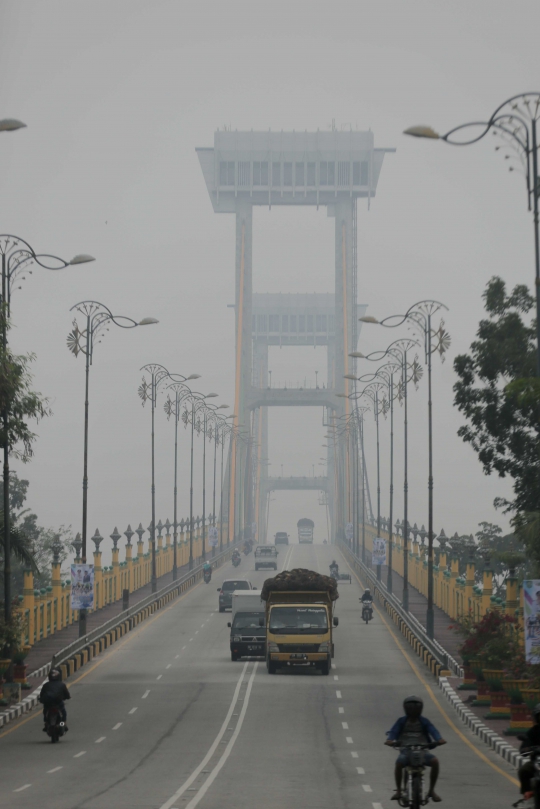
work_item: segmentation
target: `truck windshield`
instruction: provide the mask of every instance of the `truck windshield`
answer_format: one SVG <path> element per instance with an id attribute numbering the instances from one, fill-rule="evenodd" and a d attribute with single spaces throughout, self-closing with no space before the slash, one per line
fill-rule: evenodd
<path id="1" fill-rule="evenodd" d="M 274 607 L 271 611 L 269 629 L 272 634 L 321 634 L 328 631 L 327 613 L 325 607 Z"/>
<path id="2" fill-rule="evenodd" d="M 247 612 L 245 613 L 237 613 L 234 618 L 231 630 L 233 632 L 241 630 L 259 630 L 263 633 L 265 631 L 264 627 L 259 627 L 259 621 L 263 616 L 264 614 L 260 612 Z"/>

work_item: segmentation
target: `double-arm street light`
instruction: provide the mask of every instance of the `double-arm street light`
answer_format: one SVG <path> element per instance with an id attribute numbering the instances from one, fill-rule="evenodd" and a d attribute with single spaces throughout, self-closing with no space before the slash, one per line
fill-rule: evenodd
<path id="1" fill-rule="evenodd" d="M 7 118 L 0 120 L 0 132 L 13 131 L 18 130 L 22 128 L 26 128 L 27 125 L 17 119 Z"/>
<path id="2" fill-rule="evenodd" d="M 164 408 L 168 419 L 173 415 L 175 426 L 174 451 L 174 485 L 173 508 L 173 581 L 177 580 L 178 572 L 177 556 L 178 526 L 177 496 L 178 492 L 177 480 L 178 474 L 178 424 L 180 417 L 180 410 L 182 401 L 192 393 L 191 389 L 183 382 L 175 382 L 168 386 L 174 393 L 174 399 L 169 394 L 164 404 Z M 190 380 L 200 378 L 200 375 L 194 374 L 187 378 Z"/>
<path id="3" fill-rule="evenodd" d="M 481 140 L 490 132 L 498 137 L 502 142 L 495 147 L 497 152 L 501 150 L 506 160 L 510 162 L 509 171 L 519 170 L 525 175 L 528 210 L 533 212 L 535 267 L 536 323 L 537 351 L 537 376 L 540 376 L 540 260 L 539 215 L 540 180 L 538 168 L 538 123 L 540 119 L 540 92 L 531 92 L 516 95 L 508 99 L 495 110 L 488 120 L 469 122 L 455 127 L 441 136 L 429 126 L 414 126 L 407 129 L 403 133 L 415 137 L 441 140 L 451 145 L 464 146 L 473 144 Z M 471 128 L 480 129 L 479 135 L 463 141 L 458 135 Z"/>
<path id="4" fill-rule="evenodd" d="M 208 405 L 209 413 L 207 421 L 210 420 L 211 424 L 206 426 L 205 434 L 208 433 L 209 440 L 214 442 L 213 474 L 213 494 L 212 517 L 212 527 L 215 528 L 216 520 L 216 486 L 217 464 L 217 449 L 220 439 L 220 425 L 222 418 L 215 412 L 220 409 L 228 409 L 229 405 L 224 404 L 216 407 Z M 215 554 L 215 544 L 212 544 L 212 558 Z M 223 464 L 223 449 L 222 451 L 222 466 Z"/>
<path id="5" fill-rule="evenodd" d="M 101 343 L 101 339 L 109 329 L 110 325 L 114 325 L 124 329 L 128 329 L 146 325 L 157 324 L 157 320 L 153 318 L 144 318 L 141 322 L 125 316 L 114 315 L 108 307 L 96 301 L 88 300 L 74 305 L 70 311 L 74 310 L 81 314 L 86 320 L 85 326 L 81 330 L 76 320 L 73 321 L 73 329 L 68 336 L 67 341 L 68 349 L 77 357 L 79 353 L 83 353 L 86 359 L 85 380 L 84 450 L 83 467 L 83 497 L 82 520 L 82 562 L 86 564 L 87 540 L 88 466 L 89 402 L 89 373 L 93 358 L 93 352 L 96 341 Z M 86 635 L 86 610 L 79 610 L 79 637 Z"/>
<path id="6" fill-rule="evenodd" d="M 203 414 L 203 423 L 202 427 L 203 437 L 203 501 L 202 524 L 203 528 L 202 539 L 202 555 L 203 561 L 206 557 L 206 500 L 206 441 L 209 433 L 208 424 L 208 420 L 215 418 L 217 409 L 226 409 L 230 406 L 225 404 L 214 406 L 205 402 L 205 406 L 202 408 Z M 213 499 L 215 512 L 215 486 L 216 464 L 216 448 L 214 445 L 214 492 Z M 209 394 L 206 398 L 213 396 L 218 394 Z M 215 549 L 213 548 L 213 554 Z"/>
<path id="7" fill-rule="evenodd" d="M 194 465 L 194 441 L 195 419 L 196 415 L 201 408 L 205 407 L 205 399 L 217 397 L 218 393 L 211 393 L 206 395 L 196 392 L 192 392 L 189 398 L 191 405 L 191 436 L 190 459 L 190 519 L 189 523 L 190 527 L 189 533 L 190 537 L 189 566 L 190 571 L 193 567 L 193 530 L 194 526 L 193 503 L 193 487 Z M 189 417 L 186 410 L 186 425 Z M 205 498 L 205 494 L 203 489 L 203 501 Z M 204 556 L 204 543 L 203 545 L 203 558 Z M 203 527 L 203 538 L 204 536 L 204 525 Z M 204 458 L 203 460 L 203 468 L 204 466 Z"/>
<path id="8" fill-rule="evenodd" d="M 432 318 L 439 310 L 448 310 L 444 304 L 433 300 L 423 300 L 413 305 L 402 315 L 390 316 L 380 321 L 370 316 L 360 318 L 361 322 L 378 324 L 390 328 L 395 328 L 407 322 L 423 337 L 425 358 L 428 372 L 428 600 L 426 622 L 426 630 L 429 637 L 433 639 L 434 627 L 433 590 L 433 446 L 432 419 L 432 356 L 436 351 L 440 354 L 442 361 L 450 343 L 450 337 L 442 321 L 437 329 L 432 329 Z M 404 534 L 408 532 L 408 525 L 406 519 Z"/>
<path id="9" fill-rule="evenodd" d="M 20 289 L 20 283 L 26 278 L 25 273 L 32 274 L 30 267 L 36 265 L 44 269 L 54 271 L 63 269 L 67 267 L 90 262 L 94 260 L 92 256 L 80 254 L 68 261 L 53 255 L 36 253 L 29 243 L 19 237 L 9 234 L 1 234 L 0 239 L 0 252 L 2 264 L 1 309 L 0 316 L 3 354 L 6 358 L 8 342 L 7 337 L 9 321 L 11 313 L 11 296 L 15 286 Z M 7 622 L 11 617 L 11 529 L 9 495 L 9 453 L 10 449 L 9 426 L 9 412 L 6 406 L 1 415 L 4 435 L 3 458 L 3 522 L 4 544 L 4 617 Z M 0 122 L 1 131 L 10 131 L 26 126 L 20 122 L 9 119 Z"/>

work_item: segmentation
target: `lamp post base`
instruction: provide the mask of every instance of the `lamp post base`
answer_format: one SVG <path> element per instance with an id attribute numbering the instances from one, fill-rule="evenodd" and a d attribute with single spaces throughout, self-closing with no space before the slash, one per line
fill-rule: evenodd
<path id="1" fill-rule="evenodd" d="M 175 581 L 177 580 L 178 576 L 178 569 L 176 564 L 173 565 L 172 576 L 172 580 Z"/>
<path id="2" fill-rule="evenodd" d="M 409 610 L 409 596 L 408 589 L 404 589 L 403 591 L 402 598 L 402 604 L 403 608 L 407 613 Z"/>
<path id="3" fill-rule="evenodd" d="M 156 578 L 152 578 L 151 585 L 151 591 L 152 593 L 156 593 L 157 591 L 157 582 Z"/>
<path id="4" fill-rule="evenodd" d="M 432 606 L 428 606 L 427 610 L 426 621 L 426 631 L 429 638 L 432 639 L 434 638 L 434 611 Z"/>
<path id="5" fill-rule="evenodd" d="M 87 610 L 82 608 L 79 612 L 79 638 L 85 637 L 87 633 Z"/>

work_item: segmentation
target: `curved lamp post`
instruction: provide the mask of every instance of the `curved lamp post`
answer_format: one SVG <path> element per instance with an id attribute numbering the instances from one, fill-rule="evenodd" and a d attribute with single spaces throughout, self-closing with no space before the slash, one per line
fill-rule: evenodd
<path id="1" fill-rule="evenodd" d="M 36 253 L 30 244 L 19 237 L 9 234 L 0 234 L 0 252 L 2 267 L 1 301 L 2 309 L 1 326 L 3 351 L 6 356 L 8 323 L 11 312 L 11 296 L 16 284 L 19 290 L 20 284 L 26 277 L 24 273 L 32 274 L 31 266 L 36 265 L 51 271 L 60 270 L 72 265 L 90 262 L 95 260 L 92 256 L 80 254 L 68 261 L 53 255 Z M 4 610 L 5 620 L 9 621 L 11 617 L 11 529 L 9 497 L 9 412 L 5 409 L 1 414 L 6 441 L 3 450 L 3 522 L 4 544 Z M 4 119 L 0 124 L 0 131 L 10 131 L 26 126 L 20 122 L 13 119 Z"/>
<path id="2" fill-rule="evenodd" d="M 398 389 L 398 399 L 403 399 L 404 407 L 404 513 L 403 531 L 404 545 L 404 567 L 402 601 L 403 608 L 408 612 L 409 604 L 408 575 L 408 442 L 408 382 L 413 381 L 416 387 L 424 371 L 415 358 L 411 364 L 408 360 L 408 352 L 421 344 L 416 340 L 407 338 L 394 341 L 385 351 L 375 351 L 366 356 L 359 352 L 351 352 L 352 357 L 378 362 L 387 357 L 399 360 L 401 370 L 401 379 Z M 392 592 L 392 568 L 389 564 L 387 588 Z M 393 499 L 391 497 L 389 522 L 391 531 L 393 515 Z"/>
<path id="3" fill-rule="evenodd" d="M 404 130 L 404 134 L 415 137 L 441 140 L 456 146 L 464 146 L 473 144 L 484 138 L 489 132 L 500 137 L 505 145 L 495 147 L 497 151 L 503 149 L 504 158 L 510 161 L 509 171 L 516 171 L 516 166 L 511 163 L 518 161 L 518 168 L 524 173 L 526 184 L 528 210 L 533 212 L 535 265 L 537 364 L 537 376 L 540 376 L 540 252 L 539 229 L 539 210 L 540 180 L 538 170 L 538 123 L 540 119 L 540 92 L 531 92 L 516 95 L 508 99 L 495 110 L 488 120 L 472 122 L 460 125 L 441 135 L 428 126 L 414 126 Z M 480 133 L 470 139 L 464 140 L 454 137 L 460 133 L 471 128 L 480 128 Z"/>
<path id="4" fill-rule="evenodd" d="M 207 404 L 205 412 L 205 436 L 208 435 L 208 439 L 214 442 L 213 475 L 213 494 L 212 517 L 212 527 L 215 528 L 216 512 L 216 484 L 217 462 L 217 448 L 219 441 L 219 422 L 220 418 L 216 411 L 222 409 L 228 409 L 229 405 L 225 404 L 214 406 Z M 212 557 L 215 556 L 215 545 L 212 545 Z M 204 517 L 204 505 L 203 507 L 203 519 Z M 212 423 L 208 425 L 209 419 Z"/>
<path id="5" fill-rule="evenodd" d="M 433 590 L 433 446 L 432 421 L 432 354 L 438 352 L 444 362 L 444 354 L 450 346 L 450 336 L 444 328 L 442 319 L 437 330 L 432 329 L 432 318 L 439 310 L 448 310 L 444 304 L 433 300 L 423 300 L 413 305 L 402 315 L 390 316 L 380 321 L 370 316 L 359 318 L 362 322 L 378 324 L 390 328 L 395 328 L 407 322 L 423 337 L 425 358 L 428 371 L 428 600 L 426 622 L 426 630 L 429 638 L 433 639 L 434 627 Z M 405 519 L 405 534 L 409 528 Z"/>
<path id="6" fill-rule="evenodd" d="M 178 490 L 177 486 L 178 464 L 178 424 L 180 417 L 180 408 L 182 400 L 192 393 L 191 389 L 183 382 L 175 382 L 167 387 L 174 391 L 174 400 L 168 395 L 167 399 L 164 404 L 164 409 L 169 420 L 172 415 L 175 421 L 174 458 L 174 480 L 173 533 L 173 581 L 177 580 L 178 571 L 177 558 L 178 525 L 177 512 L 177 494 Z M 197 379 L 201 375 L 193 374 L 188 377 L 186 381 Z"/>
<path id="7" fill-rule="evenodd" d="M 22 128 L 26 128 L 27 125 L 17 119 L 7 118 L 0 120 L 0 132 L 10 131 L 14 131 L 18 130 Z"/>
<path id="8" fill-rule="evenodd" d="M 83 469 L 83 499 L 82 522 L 82 562 L 86 564 L 87 536 L 87 516 L 88 470 L 89 382 L 89 372 L 93 359 L 93 352 L 96 341 L 99 343 L 111 325 L 126 329 L 159 323 L 155 318 L 146 318 L 140 321 L 124 316 L 115 315 L 104 305 L 94 300 L 86 300 L 71 307 L 70 311 L 76 310 L 86 318 L 86 325 L 81 331 L 76 320 L 73 321 L 73 330 L 69 334 L 67 340 L 67 348 L 77 357 L 80 352 L 86 356 L 85 382 L 84 452 Z M 80 610 L 79 617 L 79 637 L 86 635 L 86 610 Z"/>

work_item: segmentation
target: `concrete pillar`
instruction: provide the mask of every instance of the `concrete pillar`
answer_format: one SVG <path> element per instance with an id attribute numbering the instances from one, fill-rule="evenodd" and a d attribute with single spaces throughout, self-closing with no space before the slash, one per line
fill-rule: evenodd
<path id="1" fill-rule="evenodd" d="M 473 599 L 473 588 L 475 584 L 475 574 L 476 566 L 473 558 L 469 558 L 466 565 L 465 586 L 464 596 L 465 606 L 464 610 L 466 614 L 472 609 Z"/>
<path id="2" fill-rule="evenodd" d="M 94 563 L 94 609 L 99 609 L 103 606 L 104 600 L 104 589 L 103 574 L 101 564 L 102 555 L 100 551 L 96 551 L 93 553 Z"/>
<path id="3" fill-rule="evenodd" d="M 510 616 L 514 617 L 515 613 L 519 606 L 518 589 L 518 579 L 514 576 L 509 576 L 506 581 L 506 614 Z"/>
<path id="4" fill-rule="evenodd" d="M 482 617 L 491 609 L 491 597 L 493 593 L 492 584 L 493 572 L 487 565 L 483 572 L 483 577 L 482 608 Z"/>
<path id="5" fill-rule="evenodd" d="M 126 573 L 127 579 L 126 588 L 131 592 L 133 592 L 133 578 L 134 578 L 132 553 L 133 547 L 131 543 L 127 543 L 125 548 L 126 552 Z"/>

